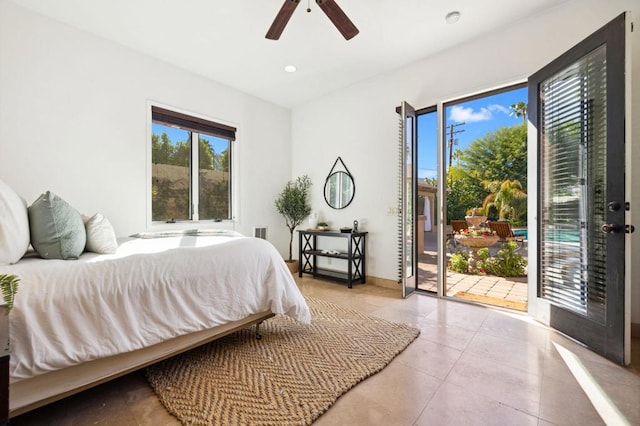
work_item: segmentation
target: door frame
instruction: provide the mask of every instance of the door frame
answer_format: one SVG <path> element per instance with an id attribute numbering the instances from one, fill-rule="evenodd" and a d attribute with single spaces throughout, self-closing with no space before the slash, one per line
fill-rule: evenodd
<path id="1" fill-rule="evenodd" d="M 445 147 L 446 137 L 444 132 L 446 120 L 446 107 L 453 105 L 499 94 L 521 88 L 526 88 L 528 83 L 526 79 L 519 80 L 496 86 L 488 89 L 475 92 L 462 96 L 442 100 L 433 105 L 415 110 L 416 116 L 435 112 L 437 116 L 436 120 L 437 128 L 437 153 L 437 181 L 439 182 L 436 193 L 437 201 L 434 206 L 436 221 L 432 220 L 432 224 L 437 230 L 437 238 L 436 247 L 438 251 L 437 262 L 437 284 L 435 293 L 430 293 L 417 288 L 419 281 L 416 282 L 416 289 L 422 294 L 461 301 L 453 296 L 447 296 L 447 232 L 447 188 L 446 184 L 447 178 L 447 151 Z M 416 157 L 420 149 L 416 139 Z M 529 162 L 527 177 L 530 181 L 529 171 L 531 167 Z M 415 137 L 420 138 L 418 130 Z M 415 213 L 417 223 L 417 209 Z M 399 106 L 397 112 L 401 111 Z"/>

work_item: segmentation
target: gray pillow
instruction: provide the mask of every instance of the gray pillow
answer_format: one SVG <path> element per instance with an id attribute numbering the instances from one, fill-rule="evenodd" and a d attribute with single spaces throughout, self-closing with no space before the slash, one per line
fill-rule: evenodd
<path id="1" fill-rule="evenodd" d="M 77 259 L 83 251 L 86 243 L 86 233 L 83 221 L 79 212 L 62 199 L 49 191 L 38 198 L 28 209 L 31 244 L 41 257 L 47 259 Z"/>

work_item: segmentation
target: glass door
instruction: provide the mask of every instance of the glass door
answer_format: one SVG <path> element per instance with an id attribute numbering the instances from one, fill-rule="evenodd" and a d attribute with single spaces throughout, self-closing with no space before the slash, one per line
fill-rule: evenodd
<path id="1" fill-rule="evenodd" d="M 625 112 L 625 17 L 622 15 L 529 78 L 529 100 L 530 120 L 535 128 L 538 145 L 538 270 L 537 289 L 538 305 L 547 307 L 545 315 L 549 325 L 582 342 L 597 352 L 618 363 L 624 363 L 625 321 L 625 226 L 625 136 L 624 132 Z"/>
<path id="2" fill-rule="evenodd" d="M 399 251 L 400 253 L 401 277 L 403 293 L 403 298 L 408 296 L 416 290 L 417 262 L 416 237 L 416 212 L 414 207 L 416 198 L 416 164 L 416 118 L 415 109 L 403 101 L 400 108 L 400 156 L 401 160 L 400 169 L 401 178 L 400 199 L 400 225 L 401 239 Z"/>
<path id="3" fill-rule="evenodd" d="M 438 111 L 436 106 L 426 108 L 416 111 L 417 157 L 417 229 L 416 233 L 417 239 L 418 266 L 417 289 L 424 291 L 437 294 L 439 277 L 438 266 L 440 253 L 439 244 L 438 204 L 439 200 L 438 187 Z"/>

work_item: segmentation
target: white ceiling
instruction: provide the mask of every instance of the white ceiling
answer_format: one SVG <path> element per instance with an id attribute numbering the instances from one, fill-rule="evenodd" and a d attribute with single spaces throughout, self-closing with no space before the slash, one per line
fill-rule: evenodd
<path id="1" fill-rule="evenodd" d="M 308 0 L 302 0 L 278 41 L 266 40 L 264 35 L 285 0 L 11 0 L 18 4 L 73 26 L 98 35 L 245 92 L 286 107 L 293 107 L 319 96 L 427 57 L 445 49 L 504 27 L 558 5 L 566 0 L 336 0 L 361 32 L 350 41 L 346 41 L 315 3 L 310 0 L 311 13 L 306 12 Z M 459 22 L 452 25 L 445 22 L 445 14 L 456 9 L 462 14 Z M 299 71 L 291 74 L 284 72 L 284 66 L 294 64 Z"/>

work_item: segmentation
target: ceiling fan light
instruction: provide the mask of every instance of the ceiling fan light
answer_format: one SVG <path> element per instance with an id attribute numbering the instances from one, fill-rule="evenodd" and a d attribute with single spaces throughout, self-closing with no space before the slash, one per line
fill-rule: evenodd
<path id="1" fill-rule="evenodd" d="M 450 24 L 453 24 L 459 21 L 461 14 L 459 11 L 450 11 L 445 17 L 446 22 Z"/>

